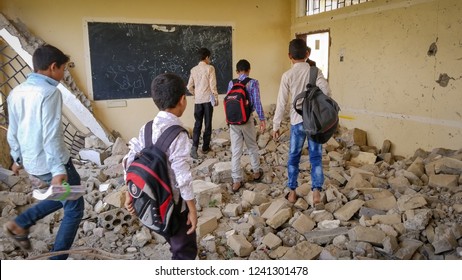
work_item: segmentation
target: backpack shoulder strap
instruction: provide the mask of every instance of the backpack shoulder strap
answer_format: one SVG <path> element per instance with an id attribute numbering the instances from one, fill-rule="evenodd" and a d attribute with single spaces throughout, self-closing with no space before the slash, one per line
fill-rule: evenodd
<path id="1" fill-rule="evenodd" d="M 246 77 L 245 79 L 240 82 L 245 86 L 250 80 L 253 80 L 249 77 Z"/>
<path id="2" fill-rule="evenodd" d="M 318 68 L 315 66 L 311 66 L 310 69 L 310 73 L 309 84 L 313 85 L 311 86 L 316 86 L 316 81 L 318 73 Z"/>
<path id="3" fill-rule="evenodd" d="M 144 135 L 145 143 L 145 147 L 148 147 L 152 145 L 152 128 L 153 120 L 151 120 L 145 125 L 144 130 Z"/>
<path id="4" fill-rule="evenodd" d="M 178 125 L 173 125 L 169 127 L 161 134 L 155 145 L 156 146 L 161 149 L 164 153 L 166 153 L 170 145 L 175 139 L 179 134 L 180 132 L 185 131 L 187 131 L 182 126 Z"/>

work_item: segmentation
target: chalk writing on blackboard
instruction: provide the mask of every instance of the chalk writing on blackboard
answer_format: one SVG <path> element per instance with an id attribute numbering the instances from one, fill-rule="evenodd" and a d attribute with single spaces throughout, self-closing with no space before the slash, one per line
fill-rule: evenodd
<path id="1" fill-rule="evenodd" d="M 167 25 L 155 24 L 94 22 L 87 22 L 88 30 L 92 86 L 94 100 L 123 99 L 150 97 L 150 83 L 159 74 L 168 72 L 178 74 L 187 84 L 191 68 L 199 63 L 196 53 L 199 48 L 206 47 L 212 51 L 212 63 L 216 71 L 218 92 L 226 93 L 228 83 L 232 78 L 232 27 L 228 26 Z"/>

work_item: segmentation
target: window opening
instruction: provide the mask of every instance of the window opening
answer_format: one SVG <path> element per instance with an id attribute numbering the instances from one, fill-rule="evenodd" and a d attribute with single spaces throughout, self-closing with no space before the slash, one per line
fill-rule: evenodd
<path id="1" fill-rule="evenodd" d="M 306 15 L 312 15 L 317 14 L 328 11 L 334 10 L 345 7 L 363 3 L 368 2 L 370 1 L 368 0 L 306 0 Z"/>

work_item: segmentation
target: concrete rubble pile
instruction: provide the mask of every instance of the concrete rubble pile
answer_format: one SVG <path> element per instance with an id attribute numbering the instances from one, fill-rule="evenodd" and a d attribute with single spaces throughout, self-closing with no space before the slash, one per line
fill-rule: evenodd
<path id="1" fill-rule="evenodd" d="M 231 191 L 231 161 L 229 133 L 227 128 L 214 129 L 212 151 L 192 162 L 193 184 L 199 213 L 198 236 L 199 252 L 198 259 L 256 259 L 260 260 L 299 259 L 397 259 L 401 260 L 416 259 L 444 260 L 462 259 L 462 150 L 436 148 L 429 152 L 419 149 L 409 158 L 392 155 L 390 141 L 385 140 L 381 149 L 367 145 L 367 133 L 361 130 L 340 128 L 339 133 L 325 145 L 323 160 L 325 180 L 323 195 L 324 210 L 317 210 L 312 206 L 309 154 L 302 155 L 297 201 L 293 205 L 286 200 L 287 161 L 290 132 L 288 118 L 283 122 L 280 141 L 274 142 L 271 135 L 273 106 L 267 110 L 267 131 L 257 134 L 264 177 L 260 182 L 251 182 L 250 158 L 244 153 L 241 165 L 249 179 L 238 194 Z M 80 152 L 81 161 L 73 161 L 87 188 L 85 214 L 73 248 L 91 247 L 122 256 L 132 254 L 134 259 L 170 259 L 169 246 L 162 237 L 145 228 L 123 208 L 125 186 L 121 161 L 128 150 L 126 143 L 119 138 L 109 150 L 98 139 L 87 137 L 85 149 Z M 28 207 L 32 200 L 28 176 L 24 173 L 19 177 L 12 176 L 11 171 L 0 169 L 1 188 L 0 201 L 1 212 L 0 224 L 4 223 Z M 61 211 L 42 220 L 30 230 L 33 249 L 29 256 L 48 253 L 62 217 Z M 0 259 L 23 259 L 27 256 L 0 233 Z M 71 254 L 71 259 L 88 258 Z"/>

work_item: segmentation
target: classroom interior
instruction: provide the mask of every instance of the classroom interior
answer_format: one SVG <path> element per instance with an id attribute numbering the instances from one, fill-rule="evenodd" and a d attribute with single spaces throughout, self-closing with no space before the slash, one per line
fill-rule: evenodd
<path id="1" fill-rule="evenodd" d="M 1 0 L 0 12 L 10 20 L 21 23 L 34 35 L 64 51 L 76 65 L 70 71 L 74 81 L 91 102 L 96 119 L 110 131 L 117 131 L 125 141 L 137 135 L 141 126 L 158 113 L 151 98 L 126 99 L 122 102 L 111 100 L 94 100 L 93 96 L 87 26 L 91 21 L 180 25 L 229 26 L 232 28 L 232 74 L 237 60 L 246 59 L 251 63 L 251 77 L 259 80 L 263 106 L 267 108 L 276 103 L 281 75 L 291 67 L 288 55 L 288 42 L 297 36 L 305 37 L 312 50 L 311 58 L 318 61 L 329 82 L 333 97 L 341 107 L 340 124 L 348 129 L 359 128 L 367 132 L 368 145 L 380 147 L 384 140 L 391 140 L 393 154 L 411 157 L 418 148 L 428 151 L 440 147 L 457 150 L 462 148 L 462 0 L 375 0 L 307 16 L 306 0 L 245 0 L 227 1 L 205 0 L 184 1 L 136 0 L 63 1 L 43 0 Z M 219 105 L 214 111 L 213 129 L 226 126 L 223 106 Z M 193 97 L 188 97 L 188 106 L 181 120 L 188 127 L 193 127 Z"/>

